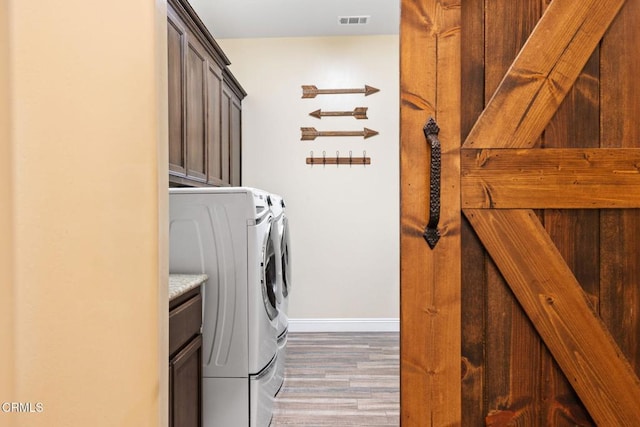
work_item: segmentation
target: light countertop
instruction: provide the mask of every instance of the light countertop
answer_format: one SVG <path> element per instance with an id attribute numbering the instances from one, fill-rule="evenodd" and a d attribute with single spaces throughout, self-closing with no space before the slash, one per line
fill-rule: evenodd
<path id="1" fill-rule="evenodd" d="M 169 301 L 191 290 L 204 283 L 209 277 L 205 274 L 196 275 L 188 274 L 169 274 Z"/>

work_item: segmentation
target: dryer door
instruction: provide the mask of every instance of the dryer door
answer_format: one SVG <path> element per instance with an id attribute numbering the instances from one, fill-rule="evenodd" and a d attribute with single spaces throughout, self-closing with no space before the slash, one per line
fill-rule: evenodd
<path id="1" fill-rule="evenodd" d="M 289 225 L 286 215 L 283 219 L 283 230 L 280 244 L 281 252 L 280 250 L 281 259 L 280 259 L 282 275 L 282 294 L 284 298 L 287 298 L 290 289 L 291 283 L 290 251 Z"/>
<path id="2" fill-rule="evenodd" d="M 263 260 L 262 281 L 261 279 L 263 301 L 270 320 L 274 320 L 278 314 L 276 299 L 277 281 L 277 262 L 275 248 L 273 242 L 273 237 L 274 229 L 271 225 L 267 238 L 266 236 L 263 252 Z"/>

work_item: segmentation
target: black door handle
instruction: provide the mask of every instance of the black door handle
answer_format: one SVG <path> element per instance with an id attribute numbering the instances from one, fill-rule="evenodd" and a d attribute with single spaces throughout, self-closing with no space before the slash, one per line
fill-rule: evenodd
<path id="1" fill-rule="evenodd" d="M 423 235 L 430 248 L 434 249 L 440 237 L 438 226 L 440 215 L 440 192 L 441 170 L 441 146 L 438 138 L 439 128 L 435 120 L 431 117 L 423 128 L 423 132 L 431 150 L 430 175 L 430 192 L 429 219 Z"/>

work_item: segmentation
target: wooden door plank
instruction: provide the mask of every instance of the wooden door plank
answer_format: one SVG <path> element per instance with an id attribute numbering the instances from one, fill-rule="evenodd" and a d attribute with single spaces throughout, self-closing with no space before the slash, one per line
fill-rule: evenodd
<path id="1" fill-rule="evenodd" d="M 478 302 L 485 300 L 485 286 L 479 286 L 484 280 L 484 271 L 483 266 L 486 257 L 480 241 L 467 221 L 463 219 L 461 233 L 461 257 L 465 262 L 461 269 L 461 344 L 462 366 L 461 397 L 462 406 L 461 426 L 484 426 L 485 414 L 485 355 L 484 350 L 485 336 L 484 332 L 485 304 Z M 461 35 L 461 83 L 465 101 L 461 107 L 461 130 L 462 138 L 468 134 L 484 107 L 485 51 L 485 0 L 466 0 L 461 11 L 461 25 L 465 30 Z"/>
<path id="2" fill-rule="evenodd" d="M 527 148 L 532 147 L 570 89 L 608 27 L 625 0 L 588 0 L 584 1 L 564 0 L 554 0 L 547 9 L 522 50 L 512 65 L 465 142 L 465 148 Z"/>
<path id="3" fill-rule="evenodd" d="M 417 425 L 419 418 L 428 419 L 433 410 L 430 395 L 432 380 L 439 382 L 445 380 L 439 376 L 432 378 L 428 373 L 429 360 L 432 354 L 428 353 L 433 327 L 424 307 L 432 306 L 434 261 L 422 236 L 428 210 L 428 202 L 424 195 L 429 193 L 428 151 L 421 129 L 429 115 L 435 115 L 436 82 L 436 39 L 431 35 L 425 34 L 420 27 L 422 13 L 417 2 L 403 0 L 401 5 L 402 21 L 400 40 L 401 123 L 400 128 L 400 181 L 401 225 L 400 246 L 402 255 L 400 259 L 400 302 L 401 306 L 400 349 L 400 388 L 401 418 L 403 424 Z M 426 16 L 433 16 L 434 7 L 431 3 Z M 413 78 L 412 73 L 421 70 L 421 78 Z M 430 330 L 426 331 L 424 325 L 430 325 Z M 443 388 L 435 383 L 436 390 Z"/>
<path id="4" fill-rule="evenodd" d="M 400 242 L 402 255 L 400 263 L 401 271 L 401 421 L 403 426 L 460 425 L 461 413 L 461 363 L 460 258 L 452 254 L 460 254 L 460 182 L 459 173 L 460 121 L 460 0 L 402 0 L 402 30 L 400 39 L 401 75 L 401 233 Z M 436 119 L 440 127 L 439 135 L 442 149 L 440 240 L 432 251 L 422 236 L 429 212 L 429 150 L 422 129 L 431 115 Z"/>
<path id="5" fill-rule="evenodd" d="M 627 208 L 640 206 L 640 149 L 506 149 L 462 150 L 461 159 L 463 208 Z"/>
<path id="6" fill-rule="evenodd" d="M 603 257 L 601 275 L 604 285 L 601 290 L 601 316 L 612 332 L 614 337 L 640 376 L 640 238 L 640 208 L 628 210 L 607 210 L 602 212 L 601 217 L 602 224 L 601 251 Z M 640 35 L 640 1 L 627 1 L 602 41 L 601 52 L 602 73 L 600 86 L 601 94 L 601 146 L 609 148 L 640 148 L 640 82 L 638 78 Z"/>
<path id="7" fill-rule="evenodd" d="M 600 249 L 598 245 L 600 234 L 600 211 L 596 209 L 549 209 L 543 211 L 541 219 L 547 232 L 598 313 L 600 281 Z M 543 133 L 543 144 L 545 148 L 599 148 L 600 143 L 599 114 L 599 85 L 600 49 L 597 47 L 558 110 Z M 591 426 L 595 424 L 546 347 L 542 354 L 542 383 L 540 425 L 561 427 L 578 426 Z"/>
<path id="8" fill-rule="evenodd" d="M 526 314 L 521 308 L 495 263 L 488 258 L 486 268 L 486 332 L 485 340 L 486 374 L 485 379 L 487 404 L 485 422 L 487 426 L 512 426 L 535 427 L 540 425 L 538 417 L 540 410 L 540 391 L 545 379 L 540 374 L 541 354 L 544 346 Z"/>
<path id="9" fill-rule="evenodd" d="M 544 12 L 543 7 L 544 0 L 484 0 L 483 18 L 485 22 L 484 47 L 485 62 L 484 85 L 484 107 L 497 89 L 517 56 L 529 38 Z"/>
<path id="10" fill-rule="evenodd" d="M 466 209 L 464 212 L 554 357 L 598 425 L 640 425 L 640 381 L 588 301 L 587 297 L 564 261 L 533 211 L 523 210 Z"/>
<path id="11" fill-rule="evenodd" d="M 568 210 L 550 209 L 544 211 L 544 226 L 567 265 L 573 273 L 595 311 L 598 313 L 600 280 L 600 248 L 597 244 L 600 237 L 600 211 L 596 209 L 576 209 Z M 543 388 L 542 397 L 543 411 L 538 425 L 563 427 L 576 426 L 592 426 L 594 423 L 565 376 L 547 349 L 542 354 L 542 377 L 546 379 L 542 383 Z"/>
<path id="12" fill-rule="evenodd" d="M 602 147 L 613 148 L 640 148 L 640 126 L 638 118 L 640 114 L 640 83 L 638 79 L 640 32 L 640 3 L 636 0 L 625 2 L 622 12 L 617 16 L 610 29 L 602 40 L 601 55 L 600 103 L 601 107 L 600 123 Z"/>
<path id="13" fill-rule="evenodd" d="M 464 221 L 462 240 L 462 325 L 463 373 L 463 426 L 500 425 L 536 426 L 540 403 L 541 374 L 538 366 L 543 344 L 494 264 L 484 251 L 477 237 L 468 222 Z M 463 17 L 462 46 L 463 76 L 462 135 L 464 139 L 469 132 L 538 22 L 543 12 L 543 0 L 508 0 L 476 1 L 464 1 L 462 12 Z"/>

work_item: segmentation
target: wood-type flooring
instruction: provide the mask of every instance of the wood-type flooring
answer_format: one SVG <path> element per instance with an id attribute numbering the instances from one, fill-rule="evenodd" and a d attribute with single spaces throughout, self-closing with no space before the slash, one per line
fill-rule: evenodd
<path id="1" fill-rule="evenodd" d="M 276 398 L 272 427 L 283 426 L 399 426 L 399 334 L 394 332 L 332 333 L 289 333 L 285 369 L 286 378 L 282 388 Z"/>

